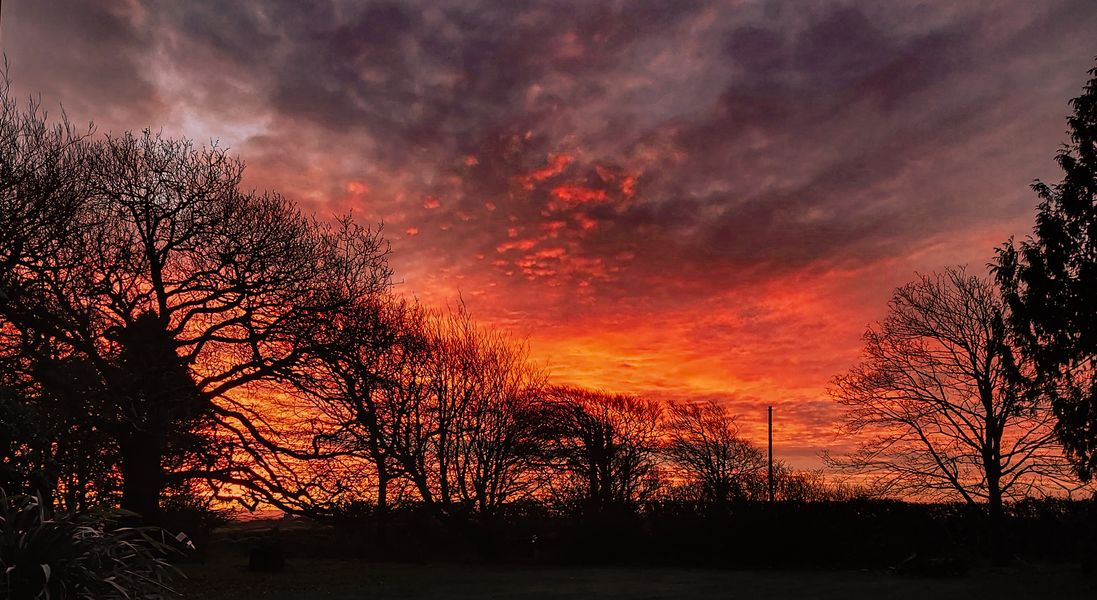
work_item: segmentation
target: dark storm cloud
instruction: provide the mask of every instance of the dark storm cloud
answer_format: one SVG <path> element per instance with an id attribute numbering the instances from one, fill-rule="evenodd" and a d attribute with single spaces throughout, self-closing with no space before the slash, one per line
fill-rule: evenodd
<path id="1" fill-rule="evenodd" d="M 781 12 L 730 30 L 724 48 L 734 74 L 709 113 L 667 127 L 672 147 L 686 156 L 673 168 L 649 173 L 644 190 L 648 200 L 620 217 L 623 231 L 652 230 L 663 242 L 644 259 L 660 274 L 673 265 L 698 266 L 697 273 L 758 271 L 767 276 L 810 265 L 821 268 L 849 260 L 867 262 L 901 254 L 923 241 L 999 218 L 965 195 L 978 190 L 979 178 L 955 181 L 918 179 L 911 166 L 943 154 L 960 154 L 963 161 L 986 161 L 980 143 L 1020 112 L 1027 89 L 1006 90 L 994 77 L 1021 75 L 1010 71 L 1008 47 L 1038 33 L 1029 25 L 1002 40 L 985 29 L 1004 26 L 982 15 L 962 15 L 936 28 L 902 34 L 887 31 L 887 15 L 868 16 L 858 8 L 838 6 L 803 17 L 792 27 Z M 1054 16 L 1038 15 L 1044 27 L 1067 28 L 1079 42 L 1085 27 L 1069 23 L 1072 18 L 1095 24 L 1094 10 L 1063 10 Z M 1003 208 L 1017 207 L 1006 198 L 993 198 L 998 189 L 984 189 L 983 194 Z M 1075 57 L 1080 66 L 1093 50 L 1092 46 Z M 978 70 L 992 77 L 981 80 L 972 76 Z M 1022 193 L 1023 180 L 1009 182 Z"/>
<path id="2" fill-rule="evenodd" d="M 373 204 L 368 213 L 416 229 L 424 254 L 439 245 L 450 259 L 489 254 L 505 274 L 546 246 L 565 252 L 548 262 L 582 261 L 584 269 L 537 269 L 545 281 L 569 272 L 567 286 L 584 280 L 588 270 L 623 295 L 665 279 L 669 267 L 685 280 L 705 272 L 769 273 L 898 255 L 923 236 L 979 224 L 980 212 L 956 201 L 964 182 L 930 186 L 918 177 L 915 165 L 943 152 L 972 153 L 1004 117 L 1027 108 L 1002 78 L 1039 75 L 1039 60 L 1075 41 L 1078 71 L 1097 49 L 1084 34 L 1096 11 L 1082 3 L 969 6 L 946 3 L 911 5 L 779 2 L 728 5 L 686 2 L 164 2 L 156 0 L 103 10 L 82 3 L 18 2 L 7 11 L 6 34 L 30 81 L 63 102 L 129 112 L 137 127 L 159 106 L 184 130 L 205 119 L 211 136 L 238 126 L 237 147 L 274 186 L 335 200 L 350 180 L 361 180 L 374 196 L 344 201 Z M 606 194 L 606 201 L 579 203 L 558 199 L 560 186 Z M 526 252 L 495 252 L 516 233 L 537 244 Z M 562 168 L 535 181 L 526 176 L 567 155 Z M 634 197 L 622 195 L 623 173 L 632 174 Z M 1062 78 L 1044 82 L 1058 94 Z"/>

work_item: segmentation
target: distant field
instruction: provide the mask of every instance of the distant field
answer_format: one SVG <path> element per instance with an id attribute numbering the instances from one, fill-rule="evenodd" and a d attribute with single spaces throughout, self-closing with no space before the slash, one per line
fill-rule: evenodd
<path id="1" fill-rule="evenodd" d="M 272 600 L 355 599 L 551 599 L 609 598 L 619 599 L 698 598 L 786 599 L 812 598 L 825 599 L 901 599 L 938 600 L 1016 599 L 1093 600 L 1097 595 L 1094 578 L 1069 567 L 1017 567 L 1000 570 L 985 569 L 957 578 L 923 578 L 903 577 L 881 572 L 836 571 L 735 571 L 647 568 L 522 567 L 443 564 L 422 565 L 323 560 L 292 560 L 286 571 L 275 575 L 247 572 L 243 559 L 221 559 L 204 564 L 185 565 L 189 579 L 181 586 L 187 597 L 220 600 L 263 598 Z"/>

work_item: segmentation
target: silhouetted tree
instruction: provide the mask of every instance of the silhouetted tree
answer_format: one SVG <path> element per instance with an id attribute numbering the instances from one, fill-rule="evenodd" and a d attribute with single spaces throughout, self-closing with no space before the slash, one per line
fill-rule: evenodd
<path id="1" fill-rule="evenodd" d="M 991 283 L 958 269 L 947 269 L 943 273 L 924 276 L 894 292 L 886 319 L 866 332 L 863 363 L 836 379 L 830 393 L 845 408 L 844 433 L 868 438 L 852 456 L 829 459 L 830 465 L 868 475 L 879 492 L 929 499 L 961 499 L 969 504 L 986 503 L 993 523 L 1001 520 L 1003 499 L 1072 487 L 1068 465 L 1054 439 L 1050 411 L 1029 408 L 1010 374 L 1018 367 L 1013 349 L 1009 346 L 1003 305 Z"/>
<path id="2" fill-rule="evenodd" d="M 635 396 L 603 393 L 574 387 L 560 386 L 550 389 L 540 411 L 544 441 L 543 449 L 550 465 L 577 484 L 576 492 L 583 509 L 596 512 L 634 508 L 657 488 L 658 480 L 658 438 L 662 408 L 657 402 Z"/>
<path id="3" fill-rule="evenodd" d="M 545 385 L 543 373 L 531 363 L 527 347 L 496 329 L 477 325 L 463 305 L 436 319 L 435 340 L 443 366 L 439 371 L 439 393 L 459 398 L 460 410 L 455 420 L 457 434 L 451 446 L 449 464 L 458 498 L 483 516 L 492 517 L 509 502 L 527 497 L 541 483 L 534 467 L 538 449 L 536 436 L 538 425 L 537 401 Z"/>
<path id="4" fill-rule="evenodd" d="M 33 362 L 33 373 L 20 373 L 17 396 L 5 402 L 12 412 L 9 431 L 14 429 L 12 453 L 7 455 L 24 463 L 14 469 L 23 475 L 29 484 L 27 488 L 63 510 L 84 510 L 94 505 L 115 503 L 121 487 L 115 467 L 118 458 L 117 445 L 104 427 L 89 427 L 89 421 L 94 422 L 109 402 L 98 390 L 94 368 L 85 361 L 71 357 L 48 360 L 40 358 Z M 23 363 L 31 362 L 13 351 L 5 355 Z"/>
<path id="5" fill-rule="evenodd" d="M 379 513 L 383 515 L 389 508 L 389 487 L 402 474 L 402 463 L 397 460 L 394 428 L 401 419 L 401 405 L 391 401 L 402 397 L 395 391 L 402 383 L 401 377 L 410 362 L 418 362 L 423 355 L 424 340 L 420 310 L 407 302 L 376 297 L 355 298 L 333 315 L 318 337 L 313 377 L 303 391 L 312 399 L 325 424 L 324 442 L 326 446 L 353 459 L 364 459 L 372 465 L 374 479 L 373 498 Z M 368 495 L 370 490 L 360 490 L 361 494 Z"/>
<path id="6" fill-rule="evenodd" d="M 0 78 L 0 241 L 0 302 L 4 302 L 17 284 L 14 273 L 21 265 L 61 252 L 78 240 L 78 231 L 65 226 L 76 218 L 81 200 L 87 192 L 93 154 L 88 132 L 78 132 L 64 117 L 58 124 L 50 125 L 37 103 L 32 101 L 22 108 L 9 93 L 9 83 L 5 76 Z"/>
<path id="7" fill-rule="evenodd" d="M 664 426 L 666 437 L 664 452 L 670 463 L 676 467 L 679 475 L 697 486 L 700 501 L 717 505 L 748 498 L 752 480 L 757 479 L 766 466 L 765 458 L 761 450 L 740 437 L 734 418 L 722 405 L 710 401 L 702 404 L 668 403 Z"/>
<path id="8" fill-rule="evenodd" d="M 6 306 L 17 295 L 28 292 L 18 274 L 27 264 L 38 264 L 79 242 L 78 232 L 64 225 L 77 219 L 81 199 L 86 195 L 94 155 L 88 132 L 79 132 L 65 119 L 51 126 L 34 100 L 21 107 L 10 94 L 6 76 L 0 79 L 0 307 Z M 36 376 L 48 374 L 48 366 L 35 363 L 23 350 L 31 348 L 60 366 L 55 345 L 31 332 L 22 331 L 6 319 L 0 310 L 0 457 L 0 485 L 10 490 L 23 489 L 51 500 L 62 479 L 69 502 L 68 508 L 81 508 L 85 488 L 103 472 L 102 446 L 99 437 L 77 428 L 82 414 L 95 406 L 87 397 L 62 398 L 50 394 L 36 380 Z M 82 364 L 68 364 L 58 375 L 78 380 L 85 371 Z"/>
<path id="9" fill-rule="evenodd" d="M 419 306 L 413 306 L 404 314 L 402 326 L 406 328 L 392 357 L 394 370 L 390 384 L 379 388 L 380 421 L 387 455 L 392 459 L 400 476 L 409 482 L 426 508 L 436 514 L 447 512 L 449 508 L 449 486 L 442 486 L 438 479 L 439 474 L 446 472 L 438 458 L 438 448 L 447 448 L 452 425 L 448 408 L 439 404 L 435 391 L 435 374 L 439 367 L 438 347 L 431 336 L 428 312 Z"/>
<path id="10" fill-rule="evenodd" d="M 55 435 L 54 428 L 45 424 L 46 411 L 32 396 L 33 392 L 16 373 L 13 364 L 17 357 L 9 355 L 0 355 L 0 489 L 29 493 L 50 500 L 56 487 L 55 462 L 49 451 L 51 440 Z"/>
<path id="11" fill-rule="evenodd" d="M 534 435 L 536 426 L 532 408 L 543 376 L 529 364 L 527 349 L 496 330 L 476 325 L 463 306 L 449 312 L 431 312 L 403 301 L 387 300 L 380 306 L 351 305 L 329 324 L 320 357 L 328 381 L 312 393 L 334 433 L 329 442 L 369 461 L 375 470 L 377 507 L 382 512 L 387 508 L 389 483 L 399 478 L 412 483 L 424 505 L 442 516 L 464 506 L 490 517 L 509 501 L 529 493 L 537 483 L 530 465 L 535 455 Z"/>
<path id="12" fill-rule="evenodd" d="M 997 251 L 996 276 L 1010 310 L 1010 322 L 1019 346 L 1037 365 L 1027 382 L 1033 396 L 1049 396 L 1058 420 L 1057 432 L 1080 475 L 1088 480 L 1097 469 L 1097 288 L 1097 106 L 1097 69 L 1093 69 L 1083 94 L 1071 101 L 1075 113 L 1069 118 L 1070 144 L 1061 149 L 1056 159 L 1065 174 L 1061 183 L 1051 186 L 1039 181 L 1032 186 L 1041 199 L 1032 236 L 1018 245 L 1011 241 Z"/>
<path id="13" fill-rule="evenodd" d="M 822 470 L 807 470 L 797 469 L 784 461 L 775 461 L 774 474 L 775 500 L 781 502 L 802 502 L 839 501 L 872 496 L 871 491 L 855 484 L 829 481 Z M 760 501 L 766 499 L 768 492 L 766 473 L 760 473 L 756 483 L 753 498 Z"/>
<path id="14" fill-rule="evenodd" d="M 64 127 L 49 128 L 37 113 L 13 109 L 5 93 L 0 138 L 4 166 L 0 173 L 0 238 L 13 240 L 0 255 L 0 320 L 21 342 L 20 351 L 34 363 L 30 371 L 48 371 L 58 360 L 89 365 L 93 374 L 74 389 L 66 378 L 37 378 L 48 395 L 87 394 L 106 401 L 100 414 L 89 414 L 85 426 L 108 431 L 115 446 L 123 482 L 123 506 L 147 515 L 156 513 L 161 492 L 174 479 L 207 478 L 275 503 L 301 498 L 322 485 L 284 462 L 319 456 L 314 444 L 265 410 L 270 388 L 301 375 L 319 325 L 350 298 L 368 295 L 389 285 L 384 246 L 377 232 L 346 226 L 328 227 L 305 218 L 292 204 L 276 194 L 243 193 L 239 188 L 243 165 L 218 148 L 195 149 L 190 143 L 152 135 L 109 137 L 90 144 Z M 352 255 L 341 251 L 350 245 L 360 251 Z"/>

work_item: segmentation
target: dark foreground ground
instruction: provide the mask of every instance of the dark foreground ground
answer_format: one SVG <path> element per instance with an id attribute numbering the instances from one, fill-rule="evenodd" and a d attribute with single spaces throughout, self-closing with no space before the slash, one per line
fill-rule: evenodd
<path id="1" fill-rule="evenodd" d="M 1069 566 L 1016 566 L 998 569 L 982 568 L 957 577 L 912 577 L 872 571 L 813 571 L 793 570 L 747 571 L 633 567 L 545 567 L 451 564 L 405 564 L 303 559 L 293 560 L 282 573 L 254 573 L 247 570 L 243 560 L 225 557 L 184 566 L 189 578 L 180 586 L 186 597 L 219 600 L 261 598 L 280 600 L 401 598 L 406 599 L 569 599 L 592 598 L 635 599 L 679 598 L 812 599 L 918 599 L 937 600 L 1014 599 L 1097 599 L 1097 579 Z"/>

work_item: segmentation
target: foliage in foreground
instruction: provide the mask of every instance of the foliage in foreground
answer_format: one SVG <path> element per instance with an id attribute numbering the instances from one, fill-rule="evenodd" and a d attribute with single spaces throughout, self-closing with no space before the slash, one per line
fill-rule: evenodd
<path id="1" fill-rule="evenodd" d="M 128 514 L 120 511 L 103 511 L 74 515 L 51 516 L 40 498 L 26 495 L 10 496 L 0 494 L 0 600 L 45 599 L 153 599 L 175 595 L 169 582 L 181 573 L 167 561 L 170 556 L 179 552 L 169 540 L 184 541 L 185 537 L 171 538 L 160 528 L 119 526 L 119 521 Z"/>

